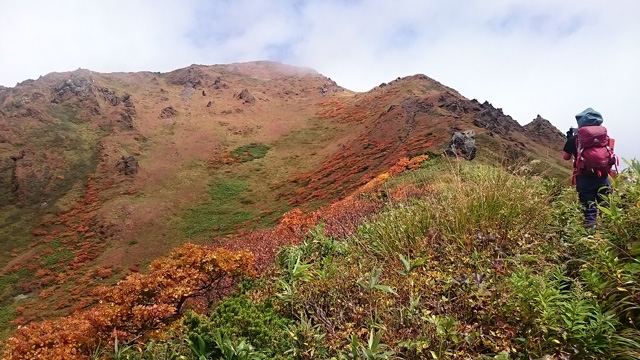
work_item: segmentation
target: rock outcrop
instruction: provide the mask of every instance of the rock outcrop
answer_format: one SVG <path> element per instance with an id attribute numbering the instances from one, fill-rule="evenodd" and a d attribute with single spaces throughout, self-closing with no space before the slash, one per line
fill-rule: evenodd
<path id="1" fill-rule="evenodd" d="M 475 99 L 471 101 L 475 107 L 479 106 L 481 110 L 475 118 L 473 122 L 474 125 L 485 129 L 500 135 L 506 135 L 513 131 L 523 132 L 524 130 L 522 126 L 510 116 L 504 114 L 501 108 L 495 108 L 487 101 L 481 104 Z"/>
<path id="2" fill-rule="evenodd" d="M 475 142 L 475 134 L 473 130 L 466 130 L 468 131 L 457 132 L 459 131 L 454 132 L 449 146 L 445 151 L 445 156 L 456 157 L 462 157 L 468 160 L 472 160 L 476 157 L 477 149 Z"/>
<path id="3" fill-rule="evenodd" d="M 207 82 L 210 83 L 210 77 L 202 68 L 202 66 L 196 65 L 191 65 L 189 67 L 173 71 L 167 75 L 167 82 L 174 85 L 181 85 L 185 87 L 193 88 L 193 89 L 205 86 Z"/>
<path id="4" fill-rule="evenodd" d="M 228 85 L 224 82 L 222 81 L 220 77 L 217 77 L 214 81 L 213 85 L 212 85 L 214 89 L 219 90 L 228 88 Z"/>
<path id="5" fill-rule="evenodd" d="M 243 104 L 248 104 L 252 105 L 255 104 L 256 100 L 254 96 L 247 90 L 249 89 L 243 89 L 239 95 L 236 97 L 238 98 L 242 100 L 243 100 Z"/>
<path id="6" fill-rule="evenodd" d="M 138 160 L 133 156 L 129 156 L 127 157 L 123 156 L 118 162 L 116 167 L 121 174 L 128 175 L 134 175 L 138 172 L 139 168 Z"/>
<path id="7" fill-rule="evenodd" d="M 538 114 L 535 119 L 528 124 L 524 126 L 528 136 L 535 139 L 540 140 L 547 141 L 553 143 L 561 143 L 566 140 L 566 136 L 559 130 L 547 120 L 543 118 Z"/>
<path id="8" fill-rule="evenodd" d="M 178 112 L 172 107 L 171 106 L 164 108 L 161 112 L 158 118 L 164 119 L 171 118 L 177 116 Z"/>
<path id="9" fill-rule="evenodd" d="M 85 99 L 89 97 L 93 94 L 92 83 L 91 77 L 84 74 L 72 73 L 70 78 L 60 83 L 52 89 L 52 103 L 60 103 L 74 96 L 80 99 Z"/>

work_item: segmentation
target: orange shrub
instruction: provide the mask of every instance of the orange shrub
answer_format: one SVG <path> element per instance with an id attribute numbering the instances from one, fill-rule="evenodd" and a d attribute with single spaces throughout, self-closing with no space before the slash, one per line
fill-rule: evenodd
<path id="1" fill-rule="evenodd" d="M 102 301 L 96 306 L 86 310 L 79 311 L 68 317 L 34 323 L 18 329 L 13 337 L 8 340 L 3 360 L 42 359 L 52 360 L 61 359 L 71 360 L 86 359 L 99 342 L 111 342 L 115 333 L 121 342 L 133 341 L 152 331 L 162 328 L 178 318 L 187 300 L 192 299 L 202 299 L 210 301 L 222 291 L 245 276 L 253 276 L 254 255 L 246 251 L 233 252 L 225 249 L 212 249 L 191 244 L 187 244 L 175 250 L 167 257 L 159 258 L 152 263 L 148 274 L 133 274 L 112 287 L 103 287 L 96 289 Z"/>

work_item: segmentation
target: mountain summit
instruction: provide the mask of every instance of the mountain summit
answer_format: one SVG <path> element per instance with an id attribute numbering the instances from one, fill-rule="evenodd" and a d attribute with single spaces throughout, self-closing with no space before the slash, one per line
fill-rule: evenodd
<path id="1" fill-rule="evenodd" d="M 554 126 L 547 120 L 543 118 L 538 114 L 537 117 L 532 121 L 524 126 L 525 130 L 529 133 L 532 138 L 539 140 L 544 142 L 550 146 L 556 146 L 566 140 L 566 136 L 559 130 Z"/>

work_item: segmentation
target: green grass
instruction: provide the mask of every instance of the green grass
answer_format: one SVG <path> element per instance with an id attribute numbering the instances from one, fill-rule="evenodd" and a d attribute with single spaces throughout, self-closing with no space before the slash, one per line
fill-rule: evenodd
<path id="1" fill-rule="evenodd" d="M 0 264 L 7 264 L 12 259 L 11 254 L 15 248 L 19 252 L 26 248 L 34 239 L 32 232 L 35 227 L 39 222 L 41 214 L 29 208 L 20 208 L 16 206 L 6 206 L 0 209 Z"/>
<path id="2" fill-rule="evenodd" d="M 209 191 L 210 198 L 215 201 L 222 202 L 230 201 L 236 199 L 240 195 L 248 190 L 249 186 L 247 182 L 243 181 L 228 181 L 212 184 Z"/>
<path id="3" fill-rule="evenodd" d="M 70 250 L 62 243 L 60 239 L 56 239 L 48 243 L 46 247 L 53 249 L 53 253 L 42 256 L 39 261 L 45 268 L 49 268 L 54 267 L 59 264 L 61 259 L 66 259 L 67 263 L 74 258 L 74 253 Z"/>
<path id="4" fill-rule="evenodd" d="M 83 121 L 78 116 L 78 111 L 75 107 L 68 105 L 57 104 L 51 103 L 53 104 L 49 104 L 48 113 L 53 117 L 63 122 L 77 123 L 81 123 Z"/>
<path id="5" fill-rule="evenodd" d="M 17 314 L 16 309 L 16 305 L 12 303 L 4 302 L 6 303 L 0 303 L 0 325 L 0 342 L 2 342 L 8 338 L 15 329 L 16 326 L 9 323 L 16 318 Z"/>
<path id="6" fill-rule="evenodd" d="M 48 152 L 66 161 L 65 165 L 53 167 L 45 161 L 40 165 L 32 167 L 34 172 L 29 181 L 24 181 L 22 190 L 26 198 L 17 205 L 10 204 L 14 196 L 3 188 L 0 192 L 0 263 L 5 263 L 10 260 L 9 256 L 14 248 L 23 249 L 33 241 L 32 231 L 40 224 L 44 215 L 56 213 L 67 208 L 83 190 L 87 175 L 94 171 L 98 161 L 98 153 L 96 144 L 103 132 L 92 130 L 89 125 L 77 116 L 77 112 L 73 107 L 52 104 L 48 110 L 55 120 L 29 133 L 30 144 L 40 153 Z M 5 169 L 0 178 L 7 179 L 10 175 L 10 169 Z M 7 185 L 6 180 L 1 183 Z"/>
<path id="7" fill-rule="evenodd" d="M 9 322 L 17 317 L 16 306 L 21 304 L 14 301 L 14 297 L 20 294 L 20 289 L 16 286 L 21 278 L 33 278 L 33 271 L 26 269 L 21 269 L 16 272 L 9 274 L 0 275 L 0 344 L 10 336 L 15 329 L 17 327 Z"/>
<path id="8" fill-rule="evenodd" d="M 326 122 L 318 119 L 309 119 L 309 127 L 308 127 L 293 131 L 280 141 L 283 144 L 291 144 L 294 146 L 303 146 L 307 149 L 314 150 L 317 148 L 321 148 L 324 144 L 332 139 L 337 135 L 341 134 L 344 129 L 339 127 L 333 128 L 328 126 Z"/>
<path id="9" fill-rule="evenodd" d="M 98 149 L 96 145 L 100 137 L 104 135 L 102 131 L 94 129 L 86 119 L 82 119 L 75 108 L 63 105 L 51 104 L 46 110 L 53 119 L 37 129 L 27 131 L 24 135 L 30 146 L 36 150 L 31 168 L 26 169 L 33 172 L 26 181 L 21 184 L 21 190 L 25 198 L 16 203 L 15 194 L 6 190 L 11 188 L 9 181 L 12 169 L 1 165 L 0 184 L 4 188 L 0 192 L 0 264 L 7 264 L 12 260 L 11 254 L 14 250 L 19 254 L 25 251 L 36 239 L 32 234 L 34 229 L 40 226 L 45 215 L 54 216 L 61 211 L 67 210 L 83 192 L 87 175 L 95 171 L 98 161 Z M 33 272 L 20 270 L 16 273 L 0 276 L 0 338 L 6 337 L 13 328 L 8 322 L 15 314 L 12 310 L 14 306 L 12 297 L 18 294 L 17 282 L 22 278 L 33 276 Z M 65 248 L 59 251 L 54 247 L 54 253 L 43 256 L 40 260 L 46 267 L 56 266 L 61 258 L 72 259 L 74 254 Z M 51 158 L 64 159 L 64 163 L 53 164 L 45 159 Z M 18 149 L 20 144 L 14 144 Z"/>
<path id="10" fill-rule="evenodd" d="M 19 294 L 15 286 L 21 278 L 29 278 L 33 277 L 33 271 L 25 269 L 22 269 L 12 273 L 0 276 L 0 301 L 6 301 L 10 299 L 10 298 Z"/>
<path id="11" fill-rule="evenodd" d="M 342 133 L 342 128 L 330 128 L 319 119 L 309 119 L 305 129 L 294 131 L 271 144 L 254 143 L 236 148 L 230 155 L 239 157 L 240 162 L 220 168 L 212 175 L 213 179 L 208 192 L 208 197 L 200 204 L 180 215 L 181 219 L 180 227 L 183 233 L 189 237 L 211 236 L 229 234 L 236 228 L 248 222 L 250 229 L 273 226 L 282 214 L 291 209 L 278 195 L 295 190 L 295 186 L 286 180 L 296 174 L 312 169 L 321 157 L 298 157 L 300 147 L 305 147 L 304 152 L 322 151 L 326 143 Z"/>
<path id="12" fill-rule="evenodd" d="M 182 227 L 183 232 L 188 236 L 194 236 L 209 233 L 225 234 L 234 231 L 234 228 L 243 224 L 260 215 L 259 211 L 248 208 L 242 204 L 243 199 L 249 199 L 251 195 L 248 182 L 241 180 L 227 180 L 214 183 L 210 186 L 209 193 L 210 198 L 204 203 L 191 209 L 185 217 Z"/>
<path id="13" fill-rule="evenodd" d="M 270 148 L 268 145 L 257 143 L 252 143 L 237 148 L 230 152 L 230 156 L 241 162 L 246 162 L 265 157 Z"/>
<path id="14" fill-rule="evenodd" d="M 567 163 L 562 162 L 559 152 L 549 152 L 548 148 L 538 148 L 536 153 L 532 153 L 531 148 L 521 153 L 522 157 L 514 160 L 509 160 L 509 152 L 500 141 L 493 137 L 483 133 L 476 133 L 476 140 L 478 148 L 478 152 L 475 161 L 489 165 L 517 169 L 527 170 L 532 174 L 567 182 L 571 175 L 571 171 Z"/>

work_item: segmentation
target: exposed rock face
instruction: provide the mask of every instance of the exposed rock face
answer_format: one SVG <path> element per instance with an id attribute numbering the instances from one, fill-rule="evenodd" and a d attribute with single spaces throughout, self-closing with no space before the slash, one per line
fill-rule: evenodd
<path id="1" fill-rule="evenodd" d="M 80 74 L 73 73 L 70 78 L 54 87 L 53 92 L 53 96 L 52 103 L 59 103 L 63 101 L 67 98 L 73 96 L 83 99 L 89 97 L 93 92 L 91 84 L 92 82 L 90 77 Z"/>
<path id="2" fill-rule="evenodd" d="M 226 89 L 228 88 L 228 85 L 224 82 L 222 81 L 220 77 L 217 77 L 214 82 L 213 84 L 213 88 L 217 90 Z"/>
<path id="3" fill-rule="evenodd" d="M 134 156 L 130 156 L 126 157 L 124 156 L 117 162 L 117 168 L 120 173 L 126 175 L 135 175 L 139 169 L 139 165 L 137 160 Z"/>
<path id="4" fill-rule="evenodd" d="M 112 106 L 116 106 L 120 104 L 121 100 L 120 98 L 115 91 L 106 87 L 101 87 L 97 89 L 101 96 L 103 100 L 110 104 Z"/>
<path id="5" fill-rule="evenodd" d="M 244 89 L 237 97 L 242 100 L 244 104 L 249 104 L 251 105 L 255 104 L 255 100 L 256 101 L 254 97 L 248 90 L 249 89 Z"/>
<path id="6" fill-rule="evenodd" d="M 475 107 L 479 106 L 482 110 L 473 121 L 474 125 L 488 130 L 494 133 L 502 135 L 506 135 L 513 131 L 523 132 L 524 130 L 521 125 L 510 116 L 504 114 L 500 108 L 496 109 L 487 101 L 481 104 L 475 99 L 471 101 Z"/>
<path id="7" fill-rule="evenodd" d="M 524 127 L 529 136 L 535 139 L 542 140 L 546 140 L 553 143 L 561 143 L 566 140 L 566 136 L 559 130 L 554 126 L 547 120 L 543 118 L 539 115 L 538 115 L 533 121 L 526 125 Z"/>
<path id="8" fill-rule="evenodd" d="M 177 85 L 181 85 L 185 87 L 193 88 L 193 89 L 204 86 L 208 81 L 210 84 L 209 76 L 202 70 L 200 66 L 196 65 L 192 65 L 186 68 L 177 70 L 169 73 L 167 77 L 167 81 L 171 84 Z"/>
<path id="9" fill-rule="evenodd" d="M 134 129 L 133 120 L 132 116 L 128 113 L 127 112 L 123 112 L 120 117 L 119 122 L 120 123 L 122 128 L 126 130 L 132 130 Z"/>
<path id="10" fill-rule="evenodd" d="M 9 157 L 14 162 L 11 174 L 11 185 L 10 185 L 12 200 L 18 201 L 27 204 L 35 204 L 43 202 L 46 198 L 45 194 L 48 187 L 50 187 L 55 171 L 59 170 L 57 160 L 54 156 L 37 152 L 31 148 L 25 148 L 18 154 L 13 155 Z"/>
<path id="11" fill-rule="evenodd" d="M 10 94 L 11 93 L 11 89 L 1 86 L 0 87 L 0 105 L 3 105 L 7 98 Z"/>
<path id="12" fill-rule="evenodd" d="M 476 157 L 477 148 L 475 144 L 475 134 L 473 130 L 469 130 L 461 132 L 454 132 L 452 136 L 451 142 L 448 149 L 445 150 L 445 155 L 452 157 L 462 157 L 468 160 L 472 160 Z"/>
<path id="13" fill-rule="evenodd" d="M 165 119 L 177 116 L 178 113 L 177 112 L 173 107 L 169 106 L 169 107 L 164 108 L 158 118 Z"/>
<path id="14" fill-rule="evenodd" d="M 133 103 L 131 95 L 127 93 L 126 93 L 122 96 L 122 100 L 126 108 L 133 108 L 135 107 Z"/>
<path id="15" fill-rule="evenodd" d="M 114 90 L 106 87 L 98 87 L 97 91 L 100 97 L 109 105 L 121 109 L 118 111 L 112 113 L 119 116 L 115 121 L 119 124 L 122 130 L 133 130 L 134 127 L 133 122 L 133 118 L 136 114 L 135 106 L 132 99 L 131 95 L 127 93 L 121 96 Z M 96 108 L 95 114 L 99 114 L 100 110 Z"/>

